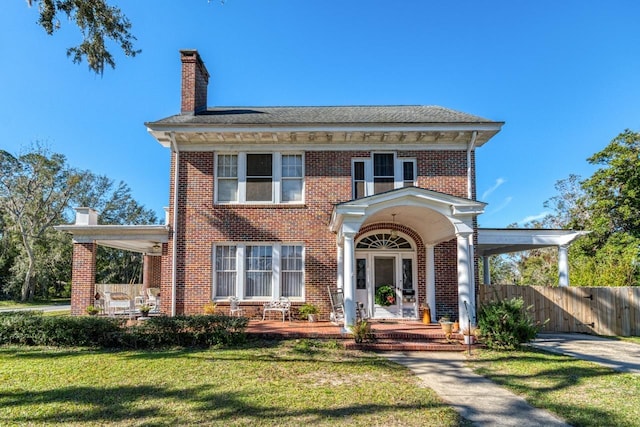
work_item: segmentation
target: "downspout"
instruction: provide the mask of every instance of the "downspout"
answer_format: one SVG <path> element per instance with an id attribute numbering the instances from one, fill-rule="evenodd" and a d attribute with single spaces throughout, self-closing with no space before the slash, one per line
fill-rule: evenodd
<path id="1" fill-rule="evenodd" d="M 473 199 L 472 190 L 472 176 L 471 153 L 475 147 L 476 142 L 477 138 L 477 131 L 473 131 L 472 134 L 471 140 L 469 143 L 467 150 L 467 198 L 471 200 Z"/>
<path id="2" fill-rule="evenodd" d="M 172 317 L 176 315 L 176 296 L 177 266 L 177 237 L 178 215 L 178 197 L 179 175 L 179 171 L 180 157 L 178 147 L 175 138 L 174 132 L 170 132 L 169 136 L 170 138 L 172 150 L 175 154 L 174 162 L 175 160 L 173 183 L 173 209 L 172 232 L 172 238 L 173 242 L 172 249 L 172 264 L 171 287 L 171 315 Z"/>
<path id="3" fill-rule="evenodd" d="M 469 313 L 471 322 L 475 325 L 477 321 L 476 316 L 476 312 L 477 300 L 475 292 L 475 264 L 474 241 L 475 229 L 473 233 L 468 236 L 469 242 L 469 258 L 470 262 L 468 263 L 471 299 L 471 313 Z M 474 200 L 473 196 L 472 187 L 473 182 L 472 177 L 472 170 L 471 153 L 475 148 L 477 137 L 477 131 L 473 131 L 472 136 L 467 149 L 467 183 L 468 199 Z"/>

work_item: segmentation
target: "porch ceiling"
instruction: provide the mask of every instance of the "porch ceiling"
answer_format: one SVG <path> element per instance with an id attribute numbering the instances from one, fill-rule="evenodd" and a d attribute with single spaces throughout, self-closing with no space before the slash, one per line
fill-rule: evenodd
<path id="1" fill-rule="evenodd" d="M 476 251 L 479 256 L 486 256 L 517 252 L 539 248 L 565 246 L 569 245 L 578 238 L 589 233 L 588 231 L 563 230 L 543 229 L 498 229 L 478 228 L 478 242 Z"/>
<path id="2" fill-rule="evenodd" d="M 354 200 L 336 205 L 333 212 L 330 226 L 331 230 L 339 234 L 345 232 L 357 232 L 365 225 L 376 223 L 384 223 L 389 224 L 395 222 L 411 228 L 420 234 L 425 244 L 436 244 L 452 238 L 459 232 L 468 233 L 473 232 L 473 218 L 483 212 L 485 204 L 477 201 L 461 198 L 416 187 L 406 187 L 371 196 Z"/>
<path id="3" fill-rule="evenodd" d="M 162 225 L 63 225 L 53 227 L 57 230 L 67 232 L 72 234 L 74 242 L 79 243 L 89 243 L 94 242 L 99 245 L 124 250 L 152 255 L 161 255 L 162 251 L 162 243 L 168 242 L 169 232 L 168 226 Z"/>
<path id="4" fill-rule="evenodd" d="M 395 223 L 415 230 L 422 237 L 424 244 L 436 244 L 443 241 L 449 240 L 455 236 L 455 229 L 450 221 L 443 215 L 433 210 L 412 206 L 396 206 L 383 209 L 369 216 L 363 223 L 363 227 L 370 224 L 379 223 L 393 223 L 395 214 Z"/>

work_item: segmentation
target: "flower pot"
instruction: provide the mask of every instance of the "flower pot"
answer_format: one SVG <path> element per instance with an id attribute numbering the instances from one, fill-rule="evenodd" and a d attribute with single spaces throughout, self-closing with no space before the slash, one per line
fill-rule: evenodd
<path id="1" fill-rule="evenodd" d="M 311 322 L 317 322 L 317 315 L 315 314 L 308 314 L 308 321 Z"/>
<path id="2" fill-rule="evenodd" d="M 447 321 L 442 321 L 440 322 L 442 330 L 447 336 L 451 335 L 453 327 L 453 322 Z"/>
<path id="3" fill-rule="evenodd" d="M 473 335 L 464 335 L 464 344 L 466 345 L 470 344 L 474 344 L 475 342 L 475 336 Z"/>

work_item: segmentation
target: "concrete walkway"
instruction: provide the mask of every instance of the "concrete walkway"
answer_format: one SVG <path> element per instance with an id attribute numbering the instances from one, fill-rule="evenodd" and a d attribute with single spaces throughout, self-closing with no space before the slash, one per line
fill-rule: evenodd
<path id="1" fill-rule="evenodd" d="M 48 312 L 61 311 L 70 310 L 71 308 L 70 303 L 65 305 L 55 305 L 37 306 L 22 308 L 4 308 L 0 309 L 0 312 L 21 311 L 39 311 Z"/>
<path id="2" fill-rule="evenodd" d="M 545 334 L 538 334 L 538 338 L 528 345 L 551 352 L 569 355 L 577 358 L 597 363 L 621 372 L 640 374 L 640 345 L 628 342 L 609 339 L 583 334 Z"/>
<path id="3" fill-rule="evenodd" d="M 522 398 L 502 388 L 485 378 L 474 373 L 464 365 L 466 358 L 465 353 L 455 352 L 389 352 L 380 354 L 385 356 L 394 362 L 404 365 L 413 371 L 422 381 L 424 385 L 432 389 L 444 400 L 453 407 L 465 418 L 477 426 L 503 426 L 526 427 L 551 426 L 569 426 L 558 418 L 543 410 L 532 407 Z"/>

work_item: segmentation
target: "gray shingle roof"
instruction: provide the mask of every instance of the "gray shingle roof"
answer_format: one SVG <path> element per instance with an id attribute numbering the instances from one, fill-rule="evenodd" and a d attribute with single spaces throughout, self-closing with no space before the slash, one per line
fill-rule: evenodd
<path id="1" fill-rule="evenodd" d="M 437 106 L 308 106 L 304 107 L 214 107 L 194 115 L 176 115 L 146 124 L 169 125 L 208 125 L 217 126 L 240 125 L 313 125 L 325 124 L 330 125 L 381 124 L 408 124 L 439 123 L 444 124 L 467 123 L 497 123 L 491 120 L 461 112 Z"/>

